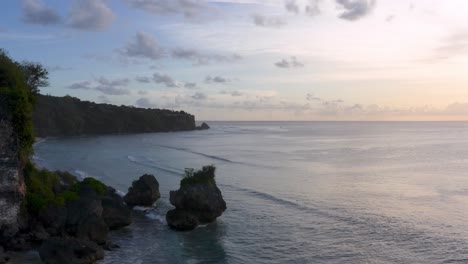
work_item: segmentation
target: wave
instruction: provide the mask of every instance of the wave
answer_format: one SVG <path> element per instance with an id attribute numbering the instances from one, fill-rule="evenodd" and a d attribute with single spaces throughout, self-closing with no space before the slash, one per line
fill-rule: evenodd
<path id="1" fill-rule="evenodd" d="M 161 165 L 156 165 L 153 163 L 147 163 L 149 162 L 153 162 L 155 161 L 151 159 L 146 157 L 142 157 L 148 162 L 145 162 L 138 158 L 134 156 L 128 155 L 127 158 L 130 161 L 136 164 L 143 166 L 148 167 L 159 170 L 169 173 L 174 174 L 179 176 L 183 176 L 184 174 L 184 172 L 183 171 L 168 167 L 160 166 Z"/>
<path id="2" fill-rule="evenodd" d="M 355 236 L 357 235 L 386 243 L 392 243 L 396 246 L 408 250 L 408 245 L 414 245 L 424 241 L 434 241 L 430 243 L 438 244 L 455 245 L 458 247 L 468 247 L 468 243 L 463 239 L 449 235 L 449 236 L 433 231 L 430 227 L 422 226 L 417 226 L 400 218 L 376 214 L 370 214 L 344 208 L 330 207 L 330 205 L 325 204 L 321 207 L 317 205 L 309 204 L 305 205 L 295 201 L 279 197 L 265 192 L 223 184 L 221 186 L 230 188 L 235 191 L 239 191 L 251 196 L 255 197 L 281 205 L 289 209 L 297 210 L 298 217 L 310 217 L 306 214 L 311 214 L 315 217 L 320 217 L 325 218 L 317 221 L 319 226 L 321 222 L 328 224 L 328 226 L 333 225 L 341 232 L 348 232 Z M 441 263 L 448 263 L 463 262 L 467 259 L 447 259 Z M 418 249 L 414 247 L 411 251 L 418 253 Z"/>
<path id="3" fill-rule="evenodd" d="M 226 162 L 233 163 L 240 163 L 242 162 L 237 162 L 221 157 L 207 154 L 199 152 L 194 151 L 186 148 L 175 147 L 163 145 L 157 145 L 157 146 L 170 149 L 182 151 L 194 154 L 199 155 L 213 159 Z"/>
<path id="4" fill-rule="evenodd" d="M 238 164 L 259 168 L 257 167 L 272 169 L 276 169 L 281 167 L 276 166 L 272 166 L 256 164 L 244 162 L 235 161 L 225 158 L 219 156 L 211 155 L 195 151 L 192 150 L 187 148 L 175 147 L 163 145 L 154 145 L 156 146 L 164 148 L 171 149 L 193 154 L 198 155 L 209 158 L 215 160 L 224 162 L 232 164 Z"/>
<path id="5" fill-rule="evenodd" d="M 162 224 L 167 224 L 165 217 L 166 216 L 163 216 L 155 212 L 148 212 L 150 213 L 146 213 L 145 216 L 149 218 L 149 219 L 156 220 Z"/>

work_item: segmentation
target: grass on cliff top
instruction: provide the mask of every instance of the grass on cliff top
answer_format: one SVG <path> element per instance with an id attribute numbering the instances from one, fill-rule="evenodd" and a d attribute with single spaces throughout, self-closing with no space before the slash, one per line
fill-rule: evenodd
<path id="1" fill-rule="evenodd" d="M 192 168 L 186 168 L 185 171 L 185 177 L 181 180 L 180 184 L 181 186 L 185 186 L 198 183 L 205 183 L 216 184 L 215 177 L 215 170 L 216 170 L 215 166 L 211 165 L 207 166 L 205 166 L 200 170 L 196 171 Z"/>
<path id="2" fill-rule="evenodd" d="M 102 196 L 106 190 L 106 186 L 101 182 L 93 178 L 86 178 L 80 182 L 76 179 L 76 177 L 67 172 L 52 172 L 44 169 L 38 170 L 30 161 L 25 165 L 24 173 L 27 190 L 25 205 L 29 212 L 36 214 L 45 209 L 47 209 L 53 206 L 63 206 L 66 202 L 70 202 L 76 200 L 83 185 L 87 185 L 88 186 Z M 62 186 L 70 186 L 67 188 Z"/>

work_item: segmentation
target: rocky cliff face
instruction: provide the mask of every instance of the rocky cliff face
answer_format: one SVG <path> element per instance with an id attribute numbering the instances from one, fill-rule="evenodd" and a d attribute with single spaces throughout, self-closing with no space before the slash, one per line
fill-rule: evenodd
<path id="1" fill-rule="evenodd" d="M 1 229 L 0 239 L 7 239 L 15 234 L 19 230 L 20 208 L 25 193 L 25 189 L 22 171 L 22 165 L 18 157 L 19 146 L 19 142 L 12 123 L 11 115 L 6 108 L 6 103 L 5 98 L 0 98 L 0 231 Z"/>

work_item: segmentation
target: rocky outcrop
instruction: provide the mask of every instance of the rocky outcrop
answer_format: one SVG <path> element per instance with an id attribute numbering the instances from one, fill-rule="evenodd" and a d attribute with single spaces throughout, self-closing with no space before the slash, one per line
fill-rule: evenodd
<path id="1" fill-rule="evenodd" d="M 126 206 L 122 197 L 117 194 L 115 189 L 108 187 L 105 195 L 101 199 L 103 210 L 102 214 L 105 222 L 111 231 L 112 230 L 130 225 L 132 221 L 132 211 Z"/>
<path id="2" fill-rule="evenodd" d="M 103 218 L 103 209 L 100 194 L 93 188 L 87 184 L 81 184 L 77 199 L 68 204 L 67 209 L 68 212 L 65 226 L 67 233 L 73 236 L 84 239 L 88 239 L 99 244 L 104 244 L 107 238 L 108 228 Z"/>
<path id="3" fill-rule="evenodd" d="M 19 141 L 14 129 L 11 115 L 6 107 L 7 105 L 6 99 L 0 93 L 0 243 L 13 237 L 18 232 L 20 223 L 20 206 L 25 194 L 24 182 L 22 172 L 22 165 L 19 159 Z"/>
<path id="4" fill-rule="evenodd" d="M 173 209 L 169 211 L 168 211 L 166 215 L 166 221 L 169 225 L 170 227 L 180 231 L 187 231 L 192 230 L 198 226 L 199 222 L 196 216 L 187 211 L 178 209 Z"/>
<path id="5" fill-rule="evenodd" d="M 153 175 L 145 174 L 137 180 L 133 182 L 131 187 L 128 189 L 128 193 L 124 196 L 124 200 L 128 206 L 149 206 L 153 205 L 156 200 L 160 198 L 159 185 L 158 181 L 156 179 Z"/>
<path id="6" fill-rule="evenodd" d="M 205 130 L 210 129 L 209 125 L 207 123 L 203 122 L 200 127 L 199 125 L 197 128 L 197 130 Z"/>
<path id="7" fill-rule="evenodd" d="M 194 228 L 199 224 L 209 223 L 214 221 L 218 217 L 226 210 L 226 204 L 219 189 L 216 184 L 215 179 L 215 168 L 212 166 L 207 166 L 195 173 L 190 173 L 182 180 L 179 190 L 170 192 L 170 203 L 177 208 L 166 213 L 166 219 L 169 226 L 177 230 L 190 230 Z"/>
<path id="8" fill-rule="evenodd" d="M 51 238 L 43 242 L 39 250 L 40 257 L 43 262 L 49 264 L 90 264 L 94 263 L 98 260 L 103 259 L 104 255 L 102 248 L 95 243 L 90 241 L 73 238 L 62 238 L 54 237 L 56 238 Z"/>

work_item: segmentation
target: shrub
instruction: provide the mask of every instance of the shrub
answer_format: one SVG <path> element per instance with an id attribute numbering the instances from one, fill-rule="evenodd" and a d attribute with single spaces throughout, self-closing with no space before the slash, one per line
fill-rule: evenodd
<path id="1" fill-rule="evenodd" d="M 199 183 L 205 183 L 216 184 L 215 179 L 215 170 L 216 170 L 215 166 L 211 165 L 207 166 L 205 166 L 200 170 L 196 171 L 192 168 L 186 168 L 185 171 L 185 177 L 181 180 L 180 185 L 183 186 Z"/>
<path id="2" fill-rule="evenodd" d="M 86 178 L 80 183 L 78 184 L 82 185 L 86 185 L 90 187 L 91 189 L 95 190 L 98 194 L 102 196 L 105 194 L 106 190 L 106 185 L 103 184 L 103 183 L 96 179 L 89 177 L 87 178 Z"/>
<path id="3" fill-rule="evenodd" d="M 74 176 L 66 172 L 52 172 L 44 169 L 39 171 L 31 162 L 28 162 L 24 169 L 24 174 L 26 183 L 27 191 L 25 203 L 27 210 L 32 213 L 38 213 L 42 210 L 49 208 L 54 205 L 58 206 L 62 206 L 67 202 L 76 200 L 83 185 L 85 185 L 96 191 L 101 196 L 105 194 L 106 190 L 106 186 L 101 182 L 93 178 L 85 178 L 82 182 L 78 182 Z M 65 184 L 62 187 L 61 184 Z"/>
<path id="4" fill-rule="evenodd" d="M 59 186 L 60 182 L 58 175 L 54 173 L 47 170 L 40 170 L 36 169 L 32 163 L 28 162 L 25 167 L 24 172 L 25 179 L 27 188 L 26 200 L 25 200 L 27 209 L 33 213 L 37 213 L 55 204 L 60 206 L 64 204 L 66 198 L 58 194 L 56 194 L 54 190 Z"/>

